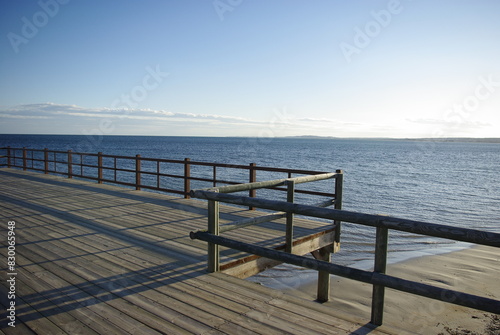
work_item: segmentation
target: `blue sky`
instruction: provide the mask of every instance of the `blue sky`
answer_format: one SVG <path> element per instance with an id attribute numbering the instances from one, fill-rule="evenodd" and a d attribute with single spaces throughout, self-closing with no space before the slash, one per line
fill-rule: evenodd
<path id="1" fill-rule="evenodd" d="M 500 137 L 500 1 L 445 1 L 407 0 L 395 1 L 217 0 L 124 1 L 70 0 L 11 1 L 0 0 L 0 133 L 142 135 L 231 136 L 272 136 L 311 135 L 346 137 Z"/>

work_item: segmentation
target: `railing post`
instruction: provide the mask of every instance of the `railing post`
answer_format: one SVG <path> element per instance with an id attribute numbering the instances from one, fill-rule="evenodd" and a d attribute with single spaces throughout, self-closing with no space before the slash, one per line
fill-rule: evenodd
<path id="1" fill-rule="evenodd" d="M 374 268 L 374 272 L 385 274 L 386 270 L 387 259 L 388 239 L 388 229 L 384 227 L 377 227 L 376 230 L 375 259 Z M 385 291 L 385 287 L 382 285 L 373 285 L 371 319 L 371 323 L 375 325 L 382 325 L 383 321 L 384 297 Z"/>
<path id="2" fill-rule="evenodd" d="M 219 201 L 208 200 L 208 233 L 215 235 L 219 235 Z M 218 272 L 220 269 L 220 249 L 218 244 L 208 243 L 208 272 Z"/>
<path id="3" fill-rule="evenodd" d="M 256 171 L 255 166 L 256 168 L 256 163 L 250 163 L 249 166 L 250 166 L 249 173 L 249 183 L 257 182 L 256 181 Z M 256 197 L 256 190 L 254 189 L 250 190 L 249 191 L 249 197 Z M 248 208 L 251 210 L 255 210 L 255 207 L 251 206 Z"/>
<path id="4" fill-rule="evenodd" d="M 190 185 L 190 166 L 189 161 L 190 163 L 190 158 L 185 158 L 184 161 L 184 197 L 185 199 L 189 199 L 190 197 L 189 193 L 191 188 Z"/>
<path id="5" fill-rule="evenodd" d="M 102 178 L 103 180 L 103 171 L 102 156 L 102 152 L 98 152 L 98 183 L 101 184 L 103 183 Z"/>
<path id="6" fill-rule="evenodd" d="M 7 148 L 7 167 L 10 168 L 11 168 L 11 148 L 9 145 Z"/>
<path id="7" fill-rule="evenodd" d="M 80 176 L 83 176 L 83 172 L 84 156 L 83 154 L 80 154 Z"/>
<path id="8" fill-rule="evenodd" d="M 324 261 L 331 262 L 331 252 L 338 252 L 340 248 L 340 244 L 341 222 L 334 219 L 334 225 L 335 229 L 334 236 L 334 240 L 332 246 L 325 247 L 318 250 L 316 254 L 316 258 Z M 330 273 L 323 271 L 318 271 L 317 301 L 321 302 L 325 302 L 329 300 L 330 292 Z M 337 175 L 335 181 L 335 198 L 334 209 L 342 209 L 342 199 L 343 177 L 343 170 L 336 170 Z"/>
<path id="9" fill-rule="evenodd" d="M 26 147 L 23 147 L 23 170 L 26 171 L 27 169 L 27 151 Z"/>
<path id="10" fill-rule="evenodd" d="M 294 214 L 290 212 L 289 211 L 286 215 L 286 242 L 285 251 L 289 253 L 292 253 L 293 245 L 293 231 L 294 229 L 293 224 L 293 220 Z M 287 202 L 289 202 L 293 203 L 294 201 L 295 181 L 291 180 L 286 181 L 287 189 Z"/>
<path id="11" fill-rule="evenodd" d="M 213 187 L 216 187 L 217 185 L 217 172 L 216 165 L 214 165 L 213 168 Z"/>
<path id="12" fill-rule="evenodd" d="M 67 162 L 68 164 L 67 171 L 68 169 L 68 178 L 72 178 L 73 171 L 72 170 L 72 150 L 68 150 Z"/>
<path id="13" fill-rule="evenodd" d="M 317 297 L 317 302 L 325 302 L 329 300 L 330 292 L 330 273 L 325 271 L 318 271 Z M 315 259 L 322 260 L 327 262 L 331 262 L 331 248 L 329 246 L 321 248 L 317 251 Z"/>
<path id="14" fill-rule="evenodd" d="M 141 157 L 138 153 L 136 156 L 136 186 L 136 190 L 141 190 L 141 186 L 140 188 L 141 182 L 141 162 L 140 157 Z"/>
<path id="15" fill-rule="evenodd" d="M 118 158 L 114 157 L 114 180 L 116 183 L 117 179 L 117 159 Z"/>
<path id="16" fill-rule="evenodd" d="M 44 151 L 44 173 L 47 174 L 48 174 L 49 161 L 48 160 L 48 148 L 45 148 Z"/>
<path id="17" fill-rule="evenodd" d="M 160 161 L 155 162 L 157 163 L 157 188 L 160 188 Z"/>
<path id="18" fill-rule="evenodd" d="M 342 209 L 342 201 L 343 179 L 343 170 L 336 170 L 337 175 L 335 179 L 335 198 L 334 209 Z M 335 220 L 334 223 L 335 229 L 335 233 L 333 245 L 333 251 L 334 253 L 339 251 L 340 247 L 341 225 L 341 221 Z"/>

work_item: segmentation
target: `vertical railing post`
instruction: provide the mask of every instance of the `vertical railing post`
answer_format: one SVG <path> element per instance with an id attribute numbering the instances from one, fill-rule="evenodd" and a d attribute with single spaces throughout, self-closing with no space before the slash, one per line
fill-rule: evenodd
<path id="1" fill-rule="evenodd" d="M 158 159 L 157 164 L 157 188 L 160 188 L 160 172 L 161 174 L 160 167 L 160 162 Z"/>
<path id="2" fill-rule="evenodd" d="M 342 209 L 342 201 L 343 179 L 343 170 L 336 170 L 337 174 L 335 180 L 335 198 L 334 209 Z M 335 229 L 335 233 L 333 245 L 333 251 L 334 253 L 339 251 L 340 247 L 341 225 L 341 221 L 335 220 L 334 223 Z"/>
<path id="3" fill-rule="evenodd" d="M 293 220 L 294 214 L 290 212 L 289 211 L 286 215 L 286 242 L 285 251 L 289 253 L 292 253 L 293 245 L 293 232 L 294 234 Z M 295 181 L 293 180 L 289 180 L 286 182 L 287 188 L 287 202 L 289 202 L 293 203 L 294 201 Z"/>
<path id="4" fill-rule="evenodd" d="M 141 161 L 140 157 L 141 157 L 138 153 L 136 156 L 136 180 L 135 184 L 136 190 L 141 190 Z"/>
<path id="5" fill-rule="evenodd" d="M 98 152 L 97 162 L 98 164 L 98 183 L 101 184 L 103 183 L 103 167 L 102 152 Z"/>
<path id="6" fill-rule="evenodd" d="M 334 226 L 335 228 L 333 244 L 329 246 L 319 249 L 315 256 L 317 259 L 329 262 L 331 262 L 331 252 L 338 252 L 340 248 L 340 244 L 341 222 L 334 219 Z M 325 302 L 329 300 L 330 292 L 330 275 L 328 272 L 320 271 L 318 273 L 317 300 L 320 302 Z M 337 175 L 335 182 L 335 198 L 334 209 L 342 209 L 342 199 L 343 177 L 343 170 L 336 170 Z"/>
<path id="7" fill-rule="evenodd" d="M 44 173 L 47 174 L 48 174 L 49 162 L 48 156 L 49 156 L 48 152 L 48 148 L 45 148 L 44 151 Z"/>
<path id="8" fill-rule="evenodd" d="M 330 292 L 330 273 L 323 271 L 318 271 L 317 302 L 325 302 L 329 300 Z M 331 249 L 329 245 L 318 250 L 315 259 L 322 260 L 327 262 L 331 262 Z"/>
<path id="9" fill-rule="evenodd" d="M 210 234 L 219 235 L 219 201 L 208 200 L 208 231 Z M 212 243 L 208 243 L 208 272 L 218 272 L 220 269 L 220 254 L 219 245 Z"/>
<path id="10" fill-rule="evenodd" d="M 72 150 L 68 150 L 67 163 L 68 164 L 67 168 L 68 174 L 68 178 L 70 178 L 71 179 L 73 175 L 72 164 Z"/>
<path id="11" fill-rule="evenodd" d="M 185 199 L 189 199 L 190 197 L 189 193 L 191 188 L 190 185 L 190 166 L 189 161 L 190 163 L 190 158 L 185 158 L 184 161 L 184 197 Z"/>
<path id="12" fill-rule="evenodd" d="M 23 147 L 23 170 L 26 171 L 27 169 L 27 151 L 26 147 Z"/>
<path id="13" fill-rule="evenodd" d="M 114 157 L 114 180 L 116 183 L 117 179 L 117 159 L 118 158 Z"/>
<path id="14" fill-rule="evenodd" d="M 7 167 L 10 168 L 11 168 L 11 148 L 9 145 L 7 148 Z"/>
<path id="15" fill-rule="evenodd" d="M 216 187 L 217 185 L 217 172 L 216 165 L 214 165 L 213 168 L 213 187 Z"/>
<path id="16" fill-rule="evenodd" d="M 384 227 L 377 227 L 376 230 L 375 259 L 374 268 L 374 272 L 385 274 L 386 270 L 387 259 L 388 239 L 388 229 Z M 383 321 L 384 298 L 385 292 L 385 287 L 382 285 L 373 285 L 371 319 L 371 323 L 375 325 L 382 325 Z"/>
<path id="17" fill-rule="evenodd" d="M 256 168 L 256 163 L 250 163 L 249 166 L 250 166 L 249 171 L 249 183 L 257 182 L 256 181 L 256 171 L 255 166 Z M 249 189 L 249 197 L 256 197 L 256 191 L 255 189 L 251 189 L 250 191 Z M 251 206 L 248 208 L 251 210 L 255 210 L 255 207 Z"/>
<path id="18" fill-rule="evenodd" d="M 84 155 L 82 154 L 80 154 L 80 176 L 84 177 L 82 176 L 84 175 L 83 173 L 84 169 L 83 171 L 84 159 Z"/>

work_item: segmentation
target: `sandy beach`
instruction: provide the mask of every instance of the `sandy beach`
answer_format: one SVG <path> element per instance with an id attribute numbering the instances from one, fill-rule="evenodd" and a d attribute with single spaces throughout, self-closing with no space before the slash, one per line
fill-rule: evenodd
<path id="1" fill-rule="evenodd" d="M 388 265 L 387 274 L 423 283 L 495 299 L 500 300 L 500 250 L 492 247 L 475 246 L 467 249 L 443 254 L 413 258 L 406 261 Z M 484 312 L 402 292 L 386 289 L 384 316 L 384 326 L 399 329 L 398 333 L 421 334 L 487 334 L 485 329 L 492 319 L 491 313 Z M 340 277 L 333 276 L 331 283 L 331 300 L 327 304 L 346 317 L 355 316 L 360 317 L 368 322 L 370 318 L 372 286 Z M 316 291 L 315 281 L 295 289 L 287 289 L 289 293 L 309 299 L 315 299 Z M 475 333 L 468 333 L 464 330 L 469 330 Z"/>

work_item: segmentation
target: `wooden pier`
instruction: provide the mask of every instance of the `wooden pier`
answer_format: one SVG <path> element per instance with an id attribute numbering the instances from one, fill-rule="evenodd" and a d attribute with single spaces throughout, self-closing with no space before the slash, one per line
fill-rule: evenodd
<path id="1" fill-rule="evenodd" d="M 189 232 L 207 228 L 207 205 L 205 201 L 183 198 L 25 171 L 4 168 L 0 170 L 1 247 L 2 257 L 0 300 L 2 305 L 0 334 L 185 334 L 375 334 L 398 333 L 383 326 L 379 328 L 316 302 L 303 300 L 221 272 L 207 273 L 207 247 L 204 241 L 189 239 Z M 248 242 L 270 247 L 283 237 L 283 221 L 239 229 L 237 234 Z M 259 211 L 250 211 L 244 208 L 220 205 L 220 220 L 228 222 L 259 215 Z M 293 232 L 299 236 L 312 236 L 324 231 L 324 225 L 296 218 Z M 11 230 L 15 232 L 15 266 L 11 269 L 5 267 L 8 247 L 8 222 L 16 222 Z M 14 288 L 7 281 L 11 272 L 15 280 L 15 328 L 8 325 L 9 292 Z M 236 259 L 244 254 L 238 251 L 220 247 L 221 264 Z"/>

